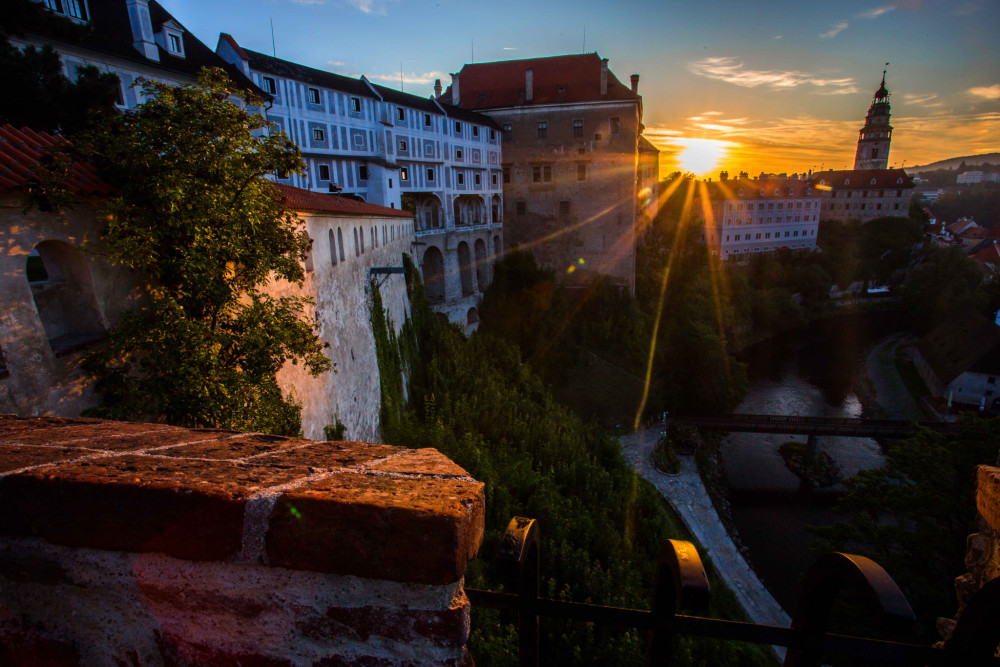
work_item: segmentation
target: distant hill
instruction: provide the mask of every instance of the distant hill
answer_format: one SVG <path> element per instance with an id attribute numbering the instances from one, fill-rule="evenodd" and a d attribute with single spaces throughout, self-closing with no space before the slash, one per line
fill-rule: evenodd
<path id="1" fill-rule="evenodd" d="M 943 160 L 921 166 L 913 166 L 905 167 L 906 171 L 911 174 L 919 173 L 925 171 L 932 171 L 940 169 L 946 169 L 953 170 L 958 169 L 963 161 L 969 167 L 987 163 L 996 164 L 1000 163 L 1000 153 L 995 152 L 985 154 L 956 157 Z"/>

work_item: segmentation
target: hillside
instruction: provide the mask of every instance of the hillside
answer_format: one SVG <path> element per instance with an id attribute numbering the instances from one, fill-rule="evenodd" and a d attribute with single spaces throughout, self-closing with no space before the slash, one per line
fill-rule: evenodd
<path id="1" fill-rule="evenodd" d="M 956 157 L 938 161 L 926 165 L 906 167 L 905 169 L 910 175 L 926 171 L 932 171 L 940 169 L 957 169 L 963 161 L 969 167 L 986 163 L 996 164 L 1000 163 L 1000 153 L 994 152 L 984 154 Z"/>

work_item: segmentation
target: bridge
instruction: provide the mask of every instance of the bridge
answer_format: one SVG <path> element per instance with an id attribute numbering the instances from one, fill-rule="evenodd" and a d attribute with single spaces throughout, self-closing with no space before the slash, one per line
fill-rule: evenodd
<path id="1" fill-rule="evenodd" d="M 924 421 L 914 422 L 902 420 L 878 420 L 854 418 L 816 417 L 752 414 L 733 414 L 722 417 L 675 417 L 674 422 L 685 423 L 701 428 L 729 432 L 746 432 L 819 436 L 831 436 L 900 438 L 910 436 L 918 426 L 945 434 L 957 433 L 958 424 L 950 422 Z"/>

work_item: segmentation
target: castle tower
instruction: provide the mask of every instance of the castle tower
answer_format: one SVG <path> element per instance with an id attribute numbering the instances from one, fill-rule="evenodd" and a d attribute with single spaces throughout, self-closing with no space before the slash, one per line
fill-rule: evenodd
<path id="1" fill-rule="evenodd" d="M 881 85 L 875 93 L 873 101 L 869 109 L 864 126 L 860 131 L 854 169 L 886 169 L 888 165 L 888 157 L 890 146 L 892 128 L 889 123 L 890 115 L 889 93 L 885 85 L 885 69 Z"/>

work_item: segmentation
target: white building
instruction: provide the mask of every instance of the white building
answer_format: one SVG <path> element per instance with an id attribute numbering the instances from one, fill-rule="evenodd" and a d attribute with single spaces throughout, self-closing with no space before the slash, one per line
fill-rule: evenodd
<path id="1" fill-rule="evenodd" d="M 707 194 L 707 202 L 702 194 L 695 210 L 701 212 L 705 219 L 705 240 L 712 252 L 724 260 L 745 257 L 755 253 L 772 252 L 784 247 L 796 250 L 811 250 L 815 248 L 820 214 L 820 196 L 806 180 L 775 177 L 743 178 L 706 182 L 699 192 Z"/>
<path id="2" fill-rule="evenodd" d="M 977 170 L 975 171 L 968 171 L 958 175 L 956 178 L 956 184 L 973 184 L 985 182 L 989 182 L 996 183 L 1000 182 L 1000 173 L 994 172 L 985 172 Z"/>
<path id="3" fill-rule="evenodd" d="M 75 82 L 80 67 L 93 66 L 99 70 L 117 75 L 120 81 L 119 108 L 130 109 L 143 102 L 141 90 L 134 83 L 149 79 L 177 85 L 193 83 L 203 67 L 221 67 L 239 87 L 262 94 L 245 74 L 223 60 L 185 28 L 155 0 L 45 0 L 41 3 L 53 14 L 80 26 L 81 30 L 61 29 L 56 22 L 26 28 L 24 35 L 7 35 L 11 44 L 18 47 L 51 45 L 61 58 L 66 76 Z"/>
<path id="4" fill-rule="evenodd" d="M 486 116 L 374 84 L 363 76 L 356 79 L 296 64 L 241 47 L 231 35 L 221 34 L 216 52 L 243 72 L 274 98 L 266 115 L 299 146 L 306 164 L 306 175 L 279 175 L 279 182 L 320 192 L 337 191 L 380 206 L 413 211 L 416 217 L 416 243 L 412 251 L 422 271 L 430 301 L 453 321 L 471 327 L 478 322 L 477 299 L 491 279 L 492 262 L 502 248 L 502 191 L 501 144 L 499 127 Z"/>

